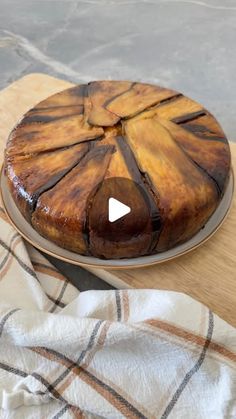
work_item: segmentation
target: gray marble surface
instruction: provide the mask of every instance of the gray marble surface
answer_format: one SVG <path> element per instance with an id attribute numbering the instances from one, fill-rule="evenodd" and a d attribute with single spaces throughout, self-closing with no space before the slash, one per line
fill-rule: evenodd
<path id="1" fill-rule="evenodd" d="M 215 115 L 231 140 L 236 140 L 235 126 L 236 122 L 235 98 L 236 88 L 236 0 L 45 0 L 0 0 L 0 88 L 3 88 L 16 79 L 31 72 L 43 72 L 76 82 L 81 82 L 99 79 L 132 79 L 153 82 L 176 89 L 199 101 Z M 79 269 L 75 272 L 73 268 L 64 265 L 65 273 L 74 278 L 78 276 L 84 278 L 78 286 L 84 288 L 85 282 L 87 288 L 107 287 L 105 284 Z"/>

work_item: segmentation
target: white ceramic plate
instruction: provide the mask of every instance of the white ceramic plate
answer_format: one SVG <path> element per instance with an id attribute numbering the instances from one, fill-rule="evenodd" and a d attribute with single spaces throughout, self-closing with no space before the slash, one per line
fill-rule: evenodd
<path id="1" fill-rule="evenodd" d="M 74 264 L 79 265 L 101 268 L 112 268 L 117 269 L 126 268 L 124 269 L 142 267 L 167 261 L 189 252 L 202 244 L 212 236 L 222 224 L 226 217 L 230 208 L 232 200 L 234 188 L 234 181 L 233 170 L 231 173 L 229 183 L 223 198 L 217 209 L 207 223 L 204 228 L 188 241 L 168 251 L 148 256 L 144 256 L 135 258 L 115 260 L 105 260 L 93 257 L 83 256 L 73 252 L 69 251 L 58 246 L 52 242 L 44 238 L 34 230 L 30 224 L 23 217 L 17 207 L 8 189 L 6 176 L 2 170 L 1 177 L 1 190 L 3 205 L 10 220 L 16 230 L 29 242 L 34 246 L 46 253 L 64 261 Z"/>

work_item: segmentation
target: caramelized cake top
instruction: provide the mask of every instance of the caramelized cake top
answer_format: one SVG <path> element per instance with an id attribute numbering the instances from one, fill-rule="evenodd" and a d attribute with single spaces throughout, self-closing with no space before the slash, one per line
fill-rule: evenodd
<path id="1" fill-rule="evenodd" d="M 5 156 L 5 167 L 11 192 L 21 212 L 40 234 L 66 248 L 82 254 L 88 254 L 103 258 L 114 258 L 133 257 L 163 251 L 189 239 L 203 227 L 220 202 L 228 181 L 230 168 L 230 152 L 228 142 L 220 126 L 212 115 L 199 104 L 175 91 L 154 85 L 124 81 L 98 81 L 68 89 L 48 98 L 29 111 L 15 128 L 8 139 Z M 113 193 L 133 209 L 127 216 L 112 225 L 108 222 L 107 201 Z"/>

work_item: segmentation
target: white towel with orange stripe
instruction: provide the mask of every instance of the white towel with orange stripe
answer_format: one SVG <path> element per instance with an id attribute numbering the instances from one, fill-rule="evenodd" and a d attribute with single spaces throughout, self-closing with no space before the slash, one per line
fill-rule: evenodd
<path id="1" fill-rule="evenodd" d="M 209 419 L 236 418 L 236 336 L 235 329 L 216 316 L 204 306 L 185 295 L 173 292 L 146 290 L 89 291 L 80 293 L 33 247 L 26 244 L 8 223 L 2 208 L 0 209 L 0 418 L 56 419 L 61 418 L 164 418 Z"/>

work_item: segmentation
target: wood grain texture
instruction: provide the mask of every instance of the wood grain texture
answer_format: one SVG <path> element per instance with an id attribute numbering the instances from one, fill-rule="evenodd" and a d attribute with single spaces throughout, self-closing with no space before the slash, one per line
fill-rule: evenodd
<path id="1" fill-rule="evenodd" d="M 92 270 L 95 274 L 118 287 L 135 288 L 155 288 L 183 292 L 204 303 L 223 319 L 236 326 L 236 205 L 236 199 L 234 195 L 233 206 L 227 219 L 219 231 L 206 243 L 196 250 L 171 262 L 165 263 L 147 268 L 120 271 L 96 269 Z M 73 85 L 69 83 L 41 74 L 33 74 L 24 77 L 0 92 L 0 162 L 3 158 L 3 152 L 7 137 L 14 126 L 24 113 L 37 103 L 50 95 Z M 236 168 L 236 144 L 231 144 L 231 148 L 233 160 L 233 167 Z"/>

